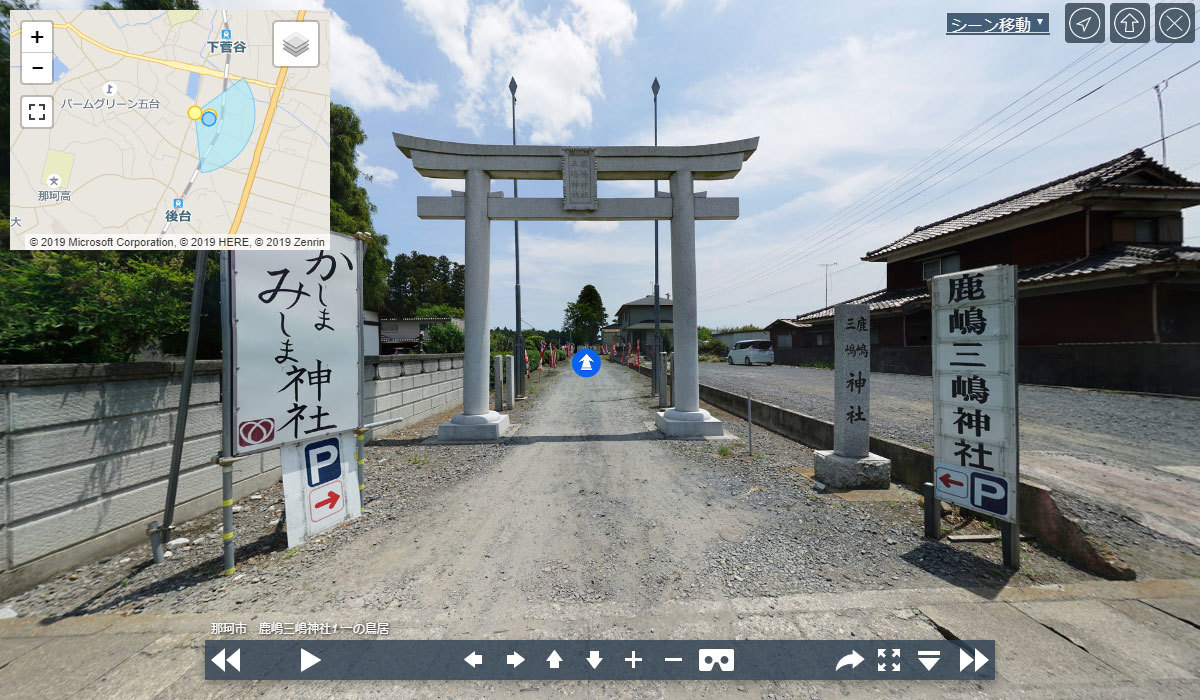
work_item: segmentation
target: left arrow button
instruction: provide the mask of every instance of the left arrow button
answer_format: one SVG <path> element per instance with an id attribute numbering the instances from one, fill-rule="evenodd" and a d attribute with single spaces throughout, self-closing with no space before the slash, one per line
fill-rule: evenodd
<path id="1" fill-rule="evenodd" d="M 463 660 L 467 663 L 473 668 L 477 667 L 477 666 L 483 662 L 483 656 L 473 651 Z"/>
<path id="2" fill-rule="evenodd" d="M 321 659 L 315 655 L 302 648 L 300 650 L 300 670 L 302 673 L 321 661 Z"/>

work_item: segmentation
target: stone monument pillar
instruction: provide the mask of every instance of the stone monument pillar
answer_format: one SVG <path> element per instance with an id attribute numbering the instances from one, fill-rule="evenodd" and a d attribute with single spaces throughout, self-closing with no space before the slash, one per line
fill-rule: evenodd
<path id="1" fill-rule="evenodd" d="M 876 488 L 887 489 L 890 483 L 890 460 L 869 452 L 870 358 L 871 347 L 870 336 L 869 306 L 864 304 L 845 304 L 834 307 L 834 377 L 835 383 L 834 450 L 816 451 L 815 456 L 815 479 L 831 487 L 846 489 Z"/>

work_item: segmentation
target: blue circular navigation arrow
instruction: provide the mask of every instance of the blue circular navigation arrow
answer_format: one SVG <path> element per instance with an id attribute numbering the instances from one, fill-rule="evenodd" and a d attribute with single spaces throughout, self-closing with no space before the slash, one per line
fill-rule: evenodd
<path id="1" fill-rule="evenodd" d="M 599 356 L 593 351 L 589 349 L 582 349 L 575 353 L 572 358 L 572 366 L 576 374 L 587 379 L 594 376 L 600 371 L 601 363 Z"/>

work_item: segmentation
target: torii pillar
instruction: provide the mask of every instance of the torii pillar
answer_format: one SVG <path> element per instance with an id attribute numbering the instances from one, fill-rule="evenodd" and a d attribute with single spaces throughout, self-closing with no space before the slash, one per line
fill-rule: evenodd
<path id="1" fill-rule="evenodd" d="M 675 336 L 675 408 L 656 413 L 656 424 L 667 437 L 722 436 L 723 424 L 700 407 L 698 384 L 697 289 L 695 250 L 695 220 L 736 220 L 739 207 L 738 198 L 710 198 L 694 191 L 694 180 L 731 179 L 756 149 L 758 139 L 694 146 L 579 147 L 484 145 L 437 141 L 394 133 L 395 145 L 412 160 L 413 168 L 426 177 L 466 180 L 465 192 L 453 192 L 451 197 L 418 197 L 417 212 L 422 219 L 461 219 L 465 221 L 466 317 L 462 412 L 439 427 L 440 441 L 488 441 L 498 439 L 508 427 L 508 416 L 491 409 L 488 401 L 490 220 L 669 220 L 671 234 L 673 309 Z M 597 198 L 597 179 L 670 180 L 670 194 L 649 198 Z M 563 198 L 504 198 L 501 192 L 490 192 L 491 179 L 562 179 Z"/>

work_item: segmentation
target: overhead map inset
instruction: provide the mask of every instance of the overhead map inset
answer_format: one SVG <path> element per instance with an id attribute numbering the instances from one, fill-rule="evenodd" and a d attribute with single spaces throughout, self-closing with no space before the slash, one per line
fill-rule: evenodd
<path id="1" fill-rule="evenodd" d="M 12 248 L 27 249 L 29 235 L 109 234 L 132 237 L 164 234 L 326 236 L 329 229 L 329 13 L 317 11 L 105 11 L 12 10 L 11 21 L 10 96 L 10 224 Z M 278 61 L 276 48 L 304 54 L 305 61 Z M 286 23 L 286 36 L 278 38 L 275 23 Z"/>

